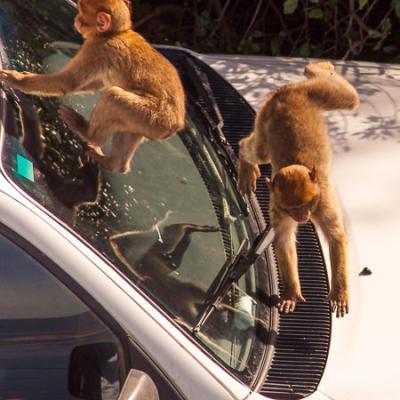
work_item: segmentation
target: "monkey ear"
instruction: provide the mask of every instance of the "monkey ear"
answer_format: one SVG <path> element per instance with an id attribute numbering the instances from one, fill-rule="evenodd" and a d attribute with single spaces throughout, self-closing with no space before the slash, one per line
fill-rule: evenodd
<path id="1" fill-rule="evenodd" d="M 313 166 L 313 167 L 309 173 L 310 178 L 312 182 L 316 182 L 316 175 L 317 175 L 315 166 Z"/>
<path id="2" fill-rule="evenodd" d="M 128 8 L 131 15 L 132 17 L 132 7 L 131 0 L 122 0 Z"/>
<path id="3" fill-rule="evenodd" d="M 111 25 L 112 19 L 111 15 L 105 12 L 98 12 L 96 18 L 96 28 L 98 33 L 103 33 L 107 32 L 111 29 Z"/>

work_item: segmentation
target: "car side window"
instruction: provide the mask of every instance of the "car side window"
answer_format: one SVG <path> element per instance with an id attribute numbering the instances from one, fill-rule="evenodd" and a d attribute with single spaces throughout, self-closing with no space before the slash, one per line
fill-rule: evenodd
<path id="1" fill-rule="evenodd" d="M 37 261 L 14 243 L 0 235 L 0 398 L 40 400 L 90 399 L 113 400 L 118 398 L 126 372 L 124 362 L 125 357 L 121 343 L 114 333 L 71 291 Z"/>

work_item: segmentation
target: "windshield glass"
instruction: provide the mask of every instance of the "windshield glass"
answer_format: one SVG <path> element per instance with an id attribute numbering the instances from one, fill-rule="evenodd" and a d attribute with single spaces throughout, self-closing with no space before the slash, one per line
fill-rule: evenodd
<path id="1" fill-rule="evenodd" d="M 99 252 L 191 334 L 199 314 L 203 310 L 207 292 L 225 261 L 235 253 L 244 239 L 254 240 L 254 234 L 241 208 L 231 179 L 217 155 L 215 146 L 210 139 L 211 132 L 197 108 L 189 100 L 186 127 L 183 132 L 167 141 L 145 143 L 135 157 L 131 172 L 124 175 L 101 170 L 87 159 L 87 146 L 63 124 L 57 113 L 59 105 L 63 103 L 79 110 L 87 119 L 101 94 L 48 98 L 29 96 L 7 89 L 7 107 L 3 122 L 5 134 L 2 151 L 2 165 L 9 177 L 50 212 Z M 0 0 L 0 19 L 3 43 L 9 63 L 8 68 L 39 72 L 56 71 L 76 53 L 80 42 L 72 28 L 74 11 L 67 1 Z M 268 315 L 265 304 L 257 300 L 264 285 L 262 274 L 252 267 L 242 278 L 237 286 L 229 292 L 219 308 L 195 336 L 219 359 L 236 374 L 249 383 L 254 377 L 254 365 L 259 365 L 265 343 L 264 326 Z"/>

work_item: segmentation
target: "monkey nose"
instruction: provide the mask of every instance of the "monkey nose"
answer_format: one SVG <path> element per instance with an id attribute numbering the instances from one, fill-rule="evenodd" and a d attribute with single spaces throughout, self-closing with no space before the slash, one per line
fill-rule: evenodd
<path id="1" fill-rule="evenodd" d="M 301 224 L 305 224 L 309 221 L 311 214 L 309 211 L 303 212 L 305 211 L 301 212 L 298 210 L 294 211 L 293 210 L 290 214 L 293 219 L 298 223 Z"/>
<path id="2" fill-rule="evenodd" d="M 297 221 L 299 224 L 306 224 L 309 220 L 311 218 L 307 217 L 302 219 L 301 219 Z"/>

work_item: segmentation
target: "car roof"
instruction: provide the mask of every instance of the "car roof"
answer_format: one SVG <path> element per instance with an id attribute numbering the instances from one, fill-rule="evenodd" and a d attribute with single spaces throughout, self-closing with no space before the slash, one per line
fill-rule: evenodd
<path id="1" fill-rule="evenodd" d="M 400 238 L 400 168 L 398 162 L 400 158 L 400 66 L 376 63 L 332 61 L 337 69 L 342 72 L 359 91 L 361 102 L 359 110 L 355 112 L 336 112 L 326 113 L 333 150 L 333 175 L 340 201 L 344 211 L 350 242 L 350 275 L 351 293 L 350 314 L 343 319 L 334 319 L 331 345 L 328 364 L 318 389 L 335 399 L 395 399 L 400 388 L 396 374 L 400 350 L 398 343 L 399 323 L 393 313 L 400 307 L 400 298 L 397 294 L 400 271 L 398 265 L 397 243 Z M 256 110 L 269 91 L 282 85 L 301 80 L 304 67 L 310 60 L 251 56 L 201 55 L 201 59 L 211 65 L 240 92 Z M 329 260 L 326 243 L 323 243 L 325 258 Z M 366 274 L 359 274 L 364 268 L 368 269 Z"/>

